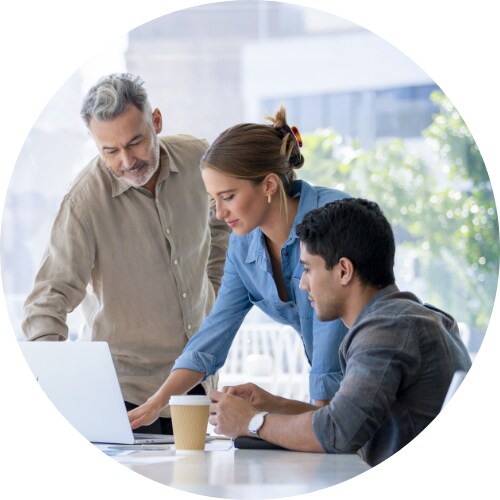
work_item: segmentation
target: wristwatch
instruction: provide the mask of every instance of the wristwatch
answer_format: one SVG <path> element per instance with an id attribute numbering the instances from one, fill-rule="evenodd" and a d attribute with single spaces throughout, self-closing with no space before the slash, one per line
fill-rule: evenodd
<path id="1" fill-rule="evenodd" d="M 258 437 L 258 432 L 261 428 L 264 423 L 264 420 L 265 416 L 270 412 L 260 412 L 252 417 L 248 425 L 248 430 L 252 436 L 254 436 Z"/>

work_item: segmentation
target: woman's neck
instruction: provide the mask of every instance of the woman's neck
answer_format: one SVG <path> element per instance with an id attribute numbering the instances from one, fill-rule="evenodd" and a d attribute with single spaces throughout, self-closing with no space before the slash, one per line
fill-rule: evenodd
<path id="1" fill-rule="evenodd" d="M 298 211 L 299 199 L 295 198 L 287 197 L 287 210 L 277 202 L 267 222 L 260 228 L 266 237 L 268 244 L 270 244 L 275 253 L 279 254 L 281 248 L 285 242 L 287 240 L 295 218 Z"/>

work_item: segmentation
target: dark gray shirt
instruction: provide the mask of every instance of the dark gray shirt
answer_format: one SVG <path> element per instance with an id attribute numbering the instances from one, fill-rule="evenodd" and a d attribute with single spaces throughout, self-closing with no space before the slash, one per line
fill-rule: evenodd
<path id="1" fill-rule="evenodd" d="M 467 371 L 471 365 L 471 360 L 459 335 L 457 324 L 451 316 L 430 305 L 424 304 L 412 293 L 400 292 L 394 284 L 379 291 L 362 310 L 340 347 L 340 361 L 344 377 L 338 391 L 328 406 L 317 410 L 313 416 L 313 432 L 324 450 L 329 453 L 347 453 L 358 452 L 366 462 L 372 465 L 378 464 L 402 448 L 422 431 L 440 411 L 454 372 L 460 369 Z"/>

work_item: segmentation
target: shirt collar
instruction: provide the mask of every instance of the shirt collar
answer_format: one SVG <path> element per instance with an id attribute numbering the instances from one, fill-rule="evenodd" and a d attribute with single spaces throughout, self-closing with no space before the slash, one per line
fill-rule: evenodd
<path id="1" fill-rule="evenodd" d="M 298 210 L 293 223 L 287 242 L 292 242 L 298 237 L 296 233 L 296 227 L 303 219 L 308 212 L 318 207 L 318 192 L 310 186 L 307 182 L 300 180 L 296 180 L 292 182 L 291 192 L 290 193 L 292 197 L 299 197 L 299 203 Z"/>
<path id="2" fill-rule="evenodd" d="M 159 167 L 160 171 L 157 181 L 157 185 L 166 180 L 171 172 L 179 172 L 179 169 L 167 148 L 163 142 L 159 140 L 160 148 L 160 163 Z M 131 189 L 137 189 L 143 191 L 145 188 L 136 188 L 131 186 L 127 183 L 111 174 L 102 159 L 100 159 L 99 164 L 101 168 L 109 175 L 111 183 L 111 191 L 112 197 L 116 197 Z"/>
<path id="3" fill-rule="evenodd" d="M 352 325 L 351 329 L 373 310 L 376 303 L 383 298 L 393 293 L 399 292 L 399 289 L 396 284 L 392 284 L 386 286 L 375 293 L 372 297 L 365 305 Z"/>

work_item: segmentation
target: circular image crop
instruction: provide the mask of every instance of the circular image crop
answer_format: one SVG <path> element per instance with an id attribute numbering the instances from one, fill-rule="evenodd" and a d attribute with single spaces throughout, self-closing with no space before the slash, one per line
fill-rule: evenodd
<path id="1" fill-rule="evenodd" d="M 25 138 L 8 183 L 3 211 L 0 247 L 2 282 L 8 316 L 17 342 L 32 340 L 105 341 L 109 344 L 117 391 L 128 404 L 123 413 L 146 402 L 162 384 L 182 350 L 203 306 L 185 306 L 188 268 L 164 279 L 179 289 L 162 297 L 148 290 L 148 284 L 162 281 L 154 262 L 142 263 L 134 288 L 117 290 L 107 284 L 113 268 L 129 267 L 131 277 L 138 263 L 133 252 L 122 251 L 101 232 L 90 259 L 88 235 L 96 236 L 91 220 L 76 213 L 81 207 L 67 207 L 67 193 L 90 172 L 88 165 L 100 154 L 113 180 L 112 154 L 123 145 L 89 132 L 79 113 L 87 90 L 106 74 L 129 73 L 142 78 L 152 108 L 162 112 L 161 136 L 191 135 L 210 144 L 226 129 L 241 122 L 266 123 L 265 117 L 285 106 L 288 122 L 299 130 L 304 163 L 296 178 L 313 187 L 320 186 L 377 202 L 393 228 L 396 247 L 394 272 L 397 286 L 454 317 L 461 341 L 474 369 L 492 314 L 497 287 L 500 252 L 497 211 L 492 186 L 481 151 L 459 110 L 435 80 L 396 47 L 372 31 L 342 17 L 302 5 L 265 1 L 241 0 L 210 3 L 168 13 L 132 29 L 79 67 L 51 98 Z M 210 423 L 205 454 L 179 455 L 171 443 L 148 443 L 149 448 L 135 448 L 117 438 L 94 446 L 140 475 L 184 492 L 224 498 L 247 498 L 250 490 L 261 498 L 279 498 L 314 492 L 349 480 L 371 469 L 363 454 L 330 454 L 235 449 L 230 439 L 218 440 Z M 311 368 L 311 355 L 292 322 L 258 305 L 240 315 L 243 319 L 219 371 L 218 389 L 251 381 L 278 397 L 310 405 L 315 367 Z M 91 443 L 99 418 L 91 425 L 73 405 L 64 405 L 38 375 L 29 356 L 27 361 L 52 404 Z M 143 239 L 144 255 L 158 242 L 167 254 L 175 248 L 163 209 L 177 210 L 164 200 L 154 222 L 166 230 L 157 241 Z M 145 334 L 148 319 L 163 316 L 161 303 L 173 319 L 152 325 L 152 329 L 169 331 L 169 322 L 187 330 L 169 343 Z M 55 380 L 69 384 L 65 378 L 75 364 L 52 366 Z M 65 216 L 81 226 L 74 234 L 54 229 Z M 123 224 L 145 205 L 140 202 L 123 210 Z M 108 304 L 136 296 L 126 304 L 126 317 Z M 130 135 L 123 148 L 130 152 L 144 132 Z M 99 196 L 118 199 L 115 182 Z M 140 234 L 133 234 L 123 244 L 140 246 Z M 103 211 L 96 219 L 113 221 L 115 216 Z M 154 368 L 159 355 L 167 360 L 161 368 Z M 292 297 L 282 293 L 277 299 L 293 302 Z M 128 331 L 115 331 L 124 320 Z M 142 169 L 142 163 L 137 160 L 130 169 Z M 225 247 L 218 265 L 222 274 Z M 281 454 L 277 465 L 269 458 Z M 150 202 L 159 194 L 153 190 Z"/>

